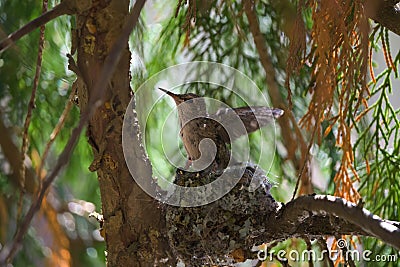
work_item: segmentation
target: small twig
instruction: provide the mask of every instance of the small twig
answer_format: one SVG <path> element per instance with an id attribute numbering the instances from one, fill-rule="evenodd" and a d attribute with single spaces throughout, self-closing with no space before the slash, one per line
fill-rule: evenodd
<path id="1" fill-rule="evenodd" d="M 45 161 L 47 157 L 51 146 L 61 130 L 62 129 L 66 119 L 73 105 L 73 100 L 76 93 L 76 88 L 73 87 L 69 96 L 68 100 L 62 113 L 56 126 L 53 130 L 51 134 L 48 142 L 45 147 L 40 163 L 39 167 L 37 170 L 37 175 L 39 179 L 39 188 L 41 188 L 41 181 L 42 181 L 41 177 L 42 170 L 44 166 Z"/>
<path id="2" fill-rule="evenodd" d="M 4 265 L 8 262 L 11 262 L 24 236 L 28 229 L 33 217 L 39 209 L 43 199 L 46 194 L 47 190 L 57 176 L 62 167 L 64 167 L 68 162 L 80 134 L 95 111 L 103 102 L 103 97 L 106 91 L 107 85 L 115 70 L 121 56 L 123 50 L 128 42 L 129 36 L 137 22 L 141 11 L 146 0 L 137 0 L 125 23 L 120 35 L 112 47 L 109 54 L 106 59 L 102 70 L 98 80 L 93 89 L 93 93 L 90 98 L 87 107 L 81 115 L 78 126 L 73 131 L 71 136 L 59 157 L 54 168 L 44 180 L 37 199 L 33 201 L 14 238 L 11 243 L 4 246 L 0 253 L 0 265 Z"/>
<path id="3" fill-rule="evenodd" d="M 307 236 L 302 236 L 302 238 L 305 242 L 307 246 L 307 251 L 312 251 L 312 245 L 309 237 Z M 313 261 L 312 257 L 309 257 L 308 260 L 308 266 L 310 267 L 314 267 Z"/>
<path id="4" fill-rule="evenodd" d="M 310 176 L 303 176 L 305 170 L 308 166 L 307 164 L 309 163 L 310 159 L 310 154 L 311 146 L 313 145 L 315 136 L 318 128 L 319 127 L 315 126 L 310 140 L 309 143 L 309 144 L 305 150 L 303 147 L 303 145 L 301 151 L 306 151 L 305 155 L 303 155 L 304 157 L 304 159 L 302 167 L 298 175 L 298 176 L 293 194 L 291 199 L 292 201 L 295 197 L 300 183 L 300 181 L 304 181 L 306 179 L 311 180 L 311 178 L 307 178 Z M 292 121 L 292 124 L 295 125 L 295 129 L 299 131 L 300 131 L 295 121 Z M 302 180 L 302 177 L 306 177 L 304 178 Z"/>
<path id="5" fill-rule="evenodd" d="M 29 139 L 28 132 L 31 120 L 32 115 L 32 111 L 35 107 L 35 103 L 37 88 L 38 88 L 41 71 L 43 54 L 44 42 L 45 38 L 44 33 L 45 35 L 45 25 L 40 26 L 40 34 L 39 39 L 37 60 L 36 64 L 36 68 L 30 100 L 29 99 L 27 114 L 25 119 L 22 138 L 21 157 L 21 168 L 20 166 L 21 173 L 20 177 L 21 189 L 19 199 L 17 215 L 17 220 L 20 218 L 22 210 L 22 204 L 23 196 L 25 192 L 25 178 L 26 172 L 25 163 L 25 156 L 27 152 L 29 144 Z M 48 4 L 47 0 L 43 0 L 42 9 L 42 13 L 47 13 Z"/>
<path id="6" fill-rule="evenodd" d="M 176 19 L 178 15 L 181 7 L 182 3 L 183 0 L 178 0 L 178 2 L 175 12 L 175 17 Z"/>
<path id="7" fill-rule="evenodd" d="M 329 251 L 327 244 L 325 239 L 322 236 L 317 239 L 317 243 L 319 246 L 321 251 Z M 330 257 L 329 257 L 327 253 L 323 253 L 322 255 L 323 259 L 323 262 L 326 262 L 326 266 L 327 265 L 330 267 L 334 267 L 334 264 Z"/>
<path id="8" fill-rule="evenodd" d="M 345 264 L 343 265 L 351 267 L 356 267 L 354 262 L 352 258 L 351 259 L 351 254 L 348 253 L 349 248 L 345 246 L 339 247 L 339 246 L 337 247 L 341 250 L 342 256 L 342 258 Z M 337 235 L 335 236 L 336 242 L 337 242 L 342 239 L 343 241 L 345 237 Z M 336 260 L 340 260 L 340 257 L 339 259 Z M 347 242 L 346 243 L 347 245 Z"/>

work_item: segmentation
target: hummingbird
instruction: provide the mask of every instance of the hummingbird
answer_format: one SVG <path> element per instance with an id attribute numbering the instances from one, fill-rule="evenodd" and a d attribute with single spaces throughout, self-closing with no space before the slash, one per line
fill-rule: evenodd
<path id="1" fill-rule="evenodd" d="M 211 166 L 216 170 L 222 170 L 226 168 L 231 158 L 231 154 L 228 145 L 236 139 L 242 136 L 253 132 L 257 130 L 283 115 L 284 111 L 278 108 L 271 108 L 263 106 L 248 106 L 236 108 L 219 108 L 216 113 L 210 114 L 207 111 L 206 103 L 204 98 L 193 93 L 176 94 L 162 88 L 158 88 L 174 99 L 177 108 L 179 124 L 180 124 L 180 136 L 187 154 L 188 161 L 196 171 L 203 170 Z"/>

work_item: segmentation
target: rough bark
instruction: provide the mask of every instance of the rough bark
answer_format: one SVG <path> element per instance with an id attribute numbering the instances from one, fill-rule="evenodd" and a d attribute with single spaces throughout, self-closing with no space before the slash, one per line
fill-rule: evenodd
<path id="1" fill-rule="evenodd" d="M 380 24 L 388 29 L 394 33 L 400 36 L 400 1 L 396 0 L 382 0 L 378 1 L 374 0 L 367 0 L 366 3 L 366 11 L 368 16 L 376 22 Z"/>
<path id="2" fill-rule="evenodd" d="M 99 184 L 101 193 L 108 266 L 151 266 L 156 265 L 164 258 L 169 258 L 169 251 L 165 237 L 165 217 L 159 208 L 159 204 L 142 191 L 132 178 L 127 168 L 122 150 L 121 138 L 123 117 L 131 97 L 130 80 L 130 60 L 131 56 L 127 43 L 116 71 L 107 86 L 107 90 L 104 103 L 98 109 L 90 120 L 87 131 L 87 135 L 94 152 L 94 160 L 90 167 L 90 171 L 97 171 Z M 89 96 L 93 93 L 93 86 L 98 78 L 106 57 L 119 34 L 129 10 L 129 1 L 114 0 L 112 1 L 93 1 L 90 9 L 77 15 L 77 30 L 72 34 L 77 37 L 72 49 L 77 49 L 77 66 L 78 78 L 75 84 L 78 88 L 79 109 L 84 110 Z"/>

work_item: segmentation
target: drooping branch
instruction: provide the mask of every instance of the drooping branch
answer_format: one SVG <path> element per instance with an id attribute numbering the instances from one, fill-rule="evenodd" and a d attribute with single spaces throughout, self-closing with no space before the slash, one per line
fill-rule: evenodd
<path id="1" fill-rule="evenodd" d="M 280 92 L 278 83 L 276 79 L 277 74 L 273 65 L 272 60 L 267 48 L 265 39 L 261 31 L 255 10 L 255 7 L 252 1 L 244 1 L 244 8 L 249 24 L 249 28 L 254 40 L 255 45 L 259 55 L 261 63 L 265 71 L 268 90 L 273 106 L 281 108 L 285 110 L 285 116 L 279 119 L 278 122 L 282 129 L 281 133 L 288 152 L 288 159 L 292 160 L 298 173 L 300 179 L 301 179 L 303 188 L 302 193 L 312 193 L 311 183 L 308 178 L 307 171 L 308 152 L 309 150 L 307 145 L 294 117 L 292 111 L 288 109 L 286 104 L 283 99 Z M 297 158 L 296 153 L 296 149 L 300 149 L 301 159 Z"/>
<path id="2" fill-rule="evenodd" d="M 52 10 L 48 11 L 37 18 L 31 21 L 4 39 L 0 43 L 0 53 L 7 49 L 10 46 L 18 40 L 27 34 L 31 32 L 37 28 L 58 17 L 64 15 L 68 14 L 70 15 L 75 14 L 79 11 L 85 10 L 91 7 L 91 1 L 69 0 L 65 0 L 60 2 L 60 4 L 56 5 Z"/>
<path id="3" fill-rule="evenodd" d="M 40 27 L 39 43 L 35 74 L 33 83 L 33 87 L 31 92 L 31 96 L 28 105 L 27 113 L 25 119 L 22 138 L 21 155 L 22 161 L 20 169 L 21 169 L 21 181 L 20 181 L 22 189 L 21 192 L 20 201 L 22 201 L 22 195 L 26 189 L 24 188 L 25 182 L 25 173 L 26 173 L 24 161 L 29 145 L 29 137 L 28 132 L 31 121 L 33 108 L 35 108 L 36 94 L 38 87 L 41 73 L 43 53 L 45 37 L 45 24 Z M 42 13 L 47 12 L 48 4 L 47 0 L 43 0 Z"/>
<path id="4" fill-rule="evenodd" d="M 394 33 L 400 36 L 400 1 L 396 0 L 367 0 L 366 3 L 366 11 L 368 16 L 376 22 L 380 24 L 388 29 Z"/>
<path id="5" fill-rule="evenodd" d="M 138 21 L 139 15 L 144 5 L 145 0 L 141 0 L 136 2 L 122 29 L 121 34 L 111 49 L 109 54 L 106 59 L 100 76 L 94 87 L 93 93 L 90 98 L 87 107 L 81 115 L 78 126 L 73 131 L 71 136 L 59 157 L 54 168 L 44 180 L 37 199 L 34 200 L 17 231 L 15 236 L 11 243 L 3 247 L 0 253 L 0 266 L 4 265 L 12 260 L 24 236 L 27 231 L 33 217 L 39 209 L 49 187 L 53 182 L 62 168 L 67 164 L 81 132 L 97 108 L 102 104 L 103 96 L 106 90 L 108 82 L 112 76 L 119 61 L 122 52 L 128 41 L 129 36 Z"/>

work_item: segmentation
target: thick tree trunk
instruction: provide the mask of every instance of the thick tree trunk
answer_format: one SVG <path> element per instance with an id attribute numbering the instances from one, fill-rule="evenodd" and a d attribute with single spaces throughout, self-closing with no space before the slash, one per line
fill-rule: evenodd
<path id="1" fill-rule="evenodd" d="M 130 77 L 129 71 L 131 55 L 127 43 L 116 71 L 107 87 L 104 104 L 98 109 L 90 120 L 87 132 L 88 138 L 94 153 L 94 161 L 90 167 L 90 171 L 97 171 L 101 195 L 104 220 L 105 239 L 107 247 L 107 266 L 150 266 L 157 265 L 164 258 L 168 258 L 169 252 L 168 243 L 165 237 L 165 217 L 159 207 L 159 203 L 151 198 L 141 190 L 132 178 L 125 163 L 121 141 L 122 124 L 125 110 L 131 98 Z M 76 38 L 72 48 L 76 47 L 77 53 L 77 69 L 78 78 L 75 84 L 77 91 L 80 109 L 84 111 L 89 96 L 93 93 L 93 86 L 98 78 L 110 49 L 119 35 L 129 11 L 129 0 L 114 0 L 112 1 L 93 1 L 91 9 L 77 16 L 77 22 L 76 29 L 73 34 Z"/>

